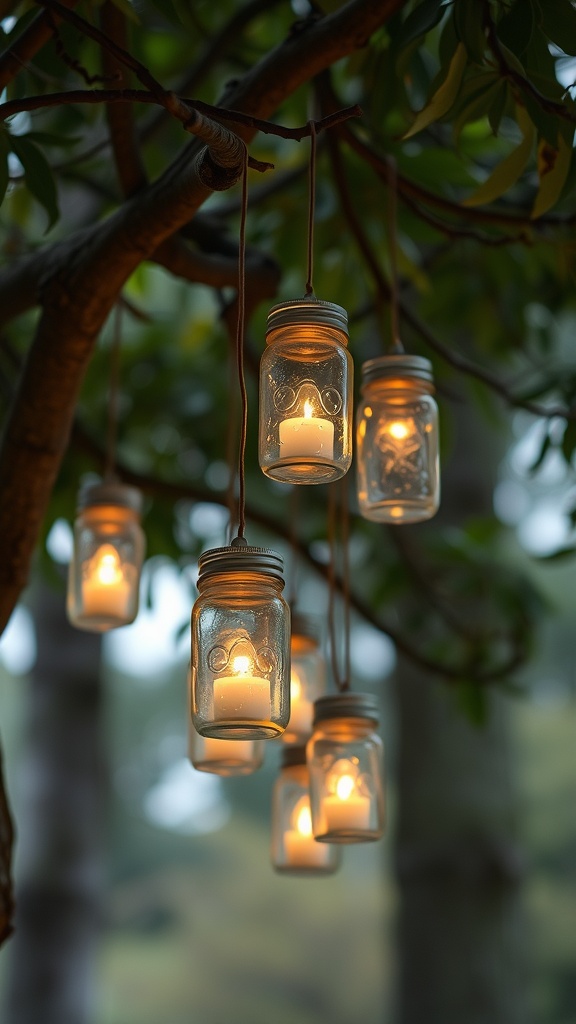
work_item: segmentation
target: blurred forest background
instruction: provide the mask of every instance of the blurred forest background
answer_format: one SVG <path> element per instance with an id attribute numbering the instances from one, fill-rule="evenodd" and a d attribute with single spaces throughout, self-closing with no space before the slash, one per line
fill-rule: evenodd
<path id="1" fill-rule="evenodd" d="M 574 277 L 576 10 L 571 0 L 347 0 L 258 0 L 29 3 L 0 0 L 1 173 L 0 388 L 4 427 L 0 458 L 0 618 L 2 622 L 0 702 L 5 781 L 15 824 L 16 931 L 0 952 L 0 1011 L 7 1024 L 244 1024 L 576 1024 L 576 902 L 574 569 L 576 390 Z M 273 171 L 249 171 L 246 362 L 248 391 L 247 502 L 249 541 L 282 551 L 301 609 L 318 615 L 326 635 L 326 489 L 273 485 L 257 466 L 257 372 L 269 306 L 304 293 L 309 142 L 256 131 L 255 117 L 294 128 L 358 103 L 363 113 L 318 135 L 315 291 L 349 310 L 357 398 L 361 363 L 387 350 L 397 261 L 401 332 L 406 348 L 433 360 L 441 420 L 442 508 L 433 522 L 414 527 L 385 529 L 357 517 L 353 473 L 349 474 L 353 688 L 379 694 L 386 751 L 388 826 L 384 842 L 345 850 L 343 869 L 332 878 L 299 881 L 274 875 L 269 860 L 270 796 L 281 752 L 270 742 L 261 772 L 245 780 L 221 780 L 194 773 L 186 759 L 186 667 L 198 554 L 226 542 L 239 402 L 231 350 L 237 314 L 239 167 L 210 195 L 194 163 L 203 145 L 187 137 L 158 83 L 181 97 L 240 111 L 245 119 L 226 122 Z M 112 349 L 118 310 L 121 324 L 118 473 L 144 491 L 148 556 L 137 623 L 101 639 L 66 625 L 64 581 L 79 482 L 105 465 Z M 0 830 L 4 928 L 10 912 L 6 875 L 7 827 Z M 137 87 L 148 96 L 129 103 L 116 92 Z"/>

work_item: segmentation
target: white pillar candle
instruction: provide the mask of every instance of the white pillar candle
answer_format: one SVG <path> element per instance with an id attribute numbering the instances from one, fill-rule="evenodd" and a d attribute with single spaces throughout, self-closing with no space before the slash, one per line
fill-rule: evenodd
<path id="1" fill-rule="evenodd" d="M 263 678 L 243 674 L 218 678 L 214 680 L 214 721 L 234 720 L 269 721 L 271 714 L 270 691 L 270 681 Z"/>
<path id="2" fill-rule="evenodd" d="M 96 554 L 91 561 L 88 574 L 82 581 L 83 615 L 90 617 L 107 617 L 124 619 L 128 613 L 131 596 L 131 584 L 122 571 L 118 554 L 112 545 L 104 545 Z"/>
<path id="3" fill-rule="evenodd" d="M 326 825 L 324 830 L 326 833 L 351 830 L 358 831 L 365 831 L 370 829 L 370 799 L 358 792 L 354 777 L 350 775 L 342 775 L 338 780 L 335 793 L 325 797 L 322 803 L 323 812 Z"/>
<path id="4" fill-rule="evenodd" d="M 331 853 L 326 845 L 316 842 L 313 835 L 310 807 L 308 797 L 303 797 L 296 806 L 292 815 L 292 823 L 295 827 L 288 830 L 284 836 L 284 842 L 287 866 L 297 867 L 323 866 Z"/>
<path id="5" fill-rule="evenodd" d="M 292 418 L 280 421 L 279 428 L 280 458 L 295 458 L 315 456 L 330 460 L 333 459 L 334 445 L 334 425 L 331 420 L 312 416 L 312 404 L 306 400 L 304 407 L 304 416 Z"/>

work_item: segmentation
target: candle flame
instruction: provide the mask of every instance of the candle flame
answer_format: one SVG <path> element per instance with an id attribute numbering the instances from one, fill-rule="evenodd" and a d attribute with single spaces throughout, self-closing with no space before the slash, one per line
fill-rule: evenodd
<path id="1" fill-rule="evenodd" d="M 303 836 L 312 836 L 312 825 L 311 812 L 309 806 L 303 806 L 297 815 L 296 826 L 297 831 Z"/>
<path id="2" fill-rule="evenodd" d="M 407 424 L 401 421 L 395 421 L 390 424 L 389 428 L 389 432 L 392 437 L 398 440 L 403 440 L 408 437 L 409 431 Z"/>
<path id="3" fill-rule="evenodd" d="M 304 404 L 304 418 L 309 419 L 313 418 L 313 407 L 311 402 L 307 399 Z"/>
<path id="4" fill-rule="evenodd" d="M 233 659 L 233 670 L 236 674 L 241 675 L 246 675 L 249 673 L 251 665 L 249 657 L 245 656 L 238 656 Z"/>
<path id="5" fill-rule="evenodd" d="M 110 545 L 105 545 L 98 551 L 95 561 L 95 575 L 98 582 L 105 586 L 110 586 L 119 582 L 122 578 L 122 573 L 119 556 L 115 548 Z"/>
<path id="6" fill-rule="evenodd" d="M 351 796 L 355 788 L 355 783 L 354 778 L 350 775 L 342 775 L 338 780 L 336 787 L 336 794 L 340 800 L 345 801 Z"/>

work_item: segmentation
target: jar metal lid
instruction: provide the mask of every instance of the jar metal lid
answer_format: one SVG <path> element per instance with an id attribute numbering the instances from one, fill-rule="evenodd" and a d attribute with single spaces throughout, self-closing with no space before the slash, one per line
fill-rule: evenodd
<path id="1" fill-rule="evenodd" d="M 362 384 L 377 380 L 395 377 L 414 379 L 423 381 L 427 383 L 433 383 L 433 376 L 432 363 L 424 357 L 402 353 L 381 356 L 367 361 L 362 365 Z"/>
<path id="2" fill-rule="evenodd" d="M 88 483 L 81 487 L 78 495 L 77 506 L 79 511 L 92 507 L 103 506 L 116 506 L 129 509 L 140 515 L 142 511 L 143 501 L 142 492 L 136 488 L 116 481 Z"/>
<path id="3" fill-rule="evenodd" d="M 300 299 L 287 300 L 274 306 L 268 314 L 266 331 L 268 336 L 270 332 L 282 326 L 305 324 L 330 326 L 342 331 L 348 338 L 348 316 L 346 310 L 338 304 L 318 299 L 312 296 L 307 296 Z"/>
<path id="4" fill-rule="evenodd" d="M 217 574 L 242 571 L 247 572 L 254 572 L 268 576 L 278 580 L 284 584 L 282 556 L 270 549 L 249 546 L 245 543 L 233 543 L 232 545 L 208 550 L 202 553 L 199 558 L 199 567 L 198 584 Z"/>
<path id="5" fill-rule="evenodd" d="M 305 765 L 307 762 L 305 745 L 285 746 L 283 749 L 280 768 L 286 768 L 296 766 Z"/>
<path id="6" fill-rule="evenodd" d="M 338 718 L 365 718 L 372 721 L 377 725 L 379 721 L 378 701 L 376 697 L 368 694 L 360 694 L 348 692 L 333 695 L 329 695 L 318 698 L 314 703 L 314 725 L 323 720 Z"/>

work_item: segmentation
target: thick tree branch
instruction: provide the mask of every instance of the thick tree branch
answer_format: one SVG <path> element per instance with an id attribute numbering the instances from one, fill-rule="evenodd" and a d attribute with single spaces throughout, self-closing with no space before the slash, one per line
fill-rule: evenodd
<path id="1" fill-rule="evenodd" d="M 119 181 L 124 195 L 131 195 L 146 185 L 147 177 L 140 153 L 132 106 L 128 104 L 113 104 L 107 104 L 106 113 Z M 106 0 L 102 7 L 100 16 L 103 32 L 124 48 L 127 42 L 126 18 L 110 0 Z M 123 64 L 107 50 L 102 51 L 102 64 L 104 75 L 108 78 L 117 78 L 120 89 L 130 85 L 129 75 Z"/>

